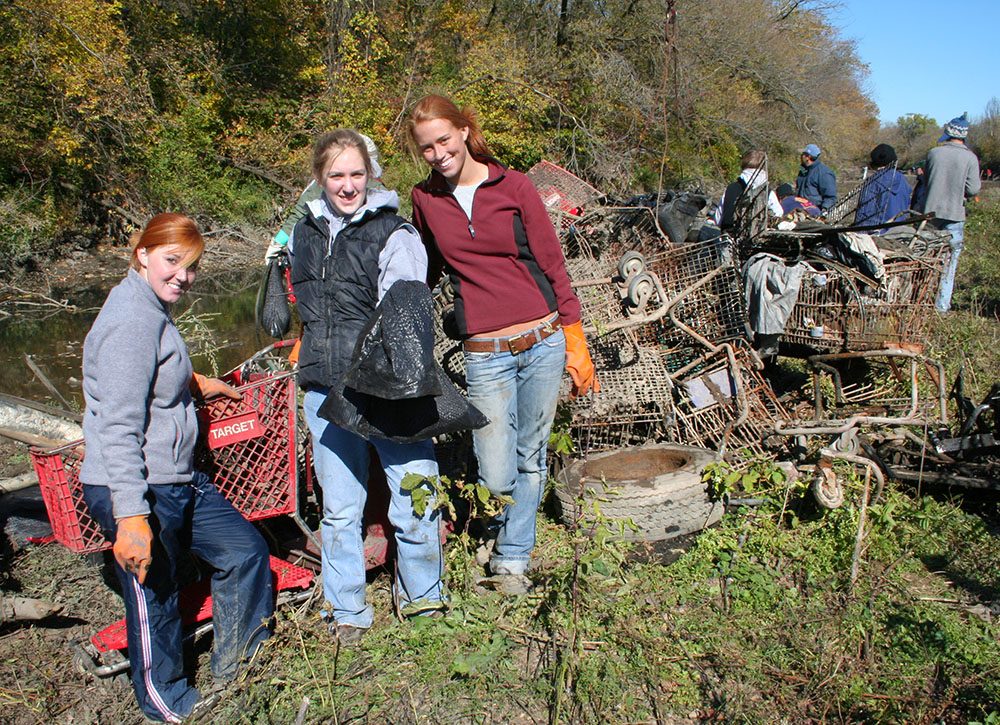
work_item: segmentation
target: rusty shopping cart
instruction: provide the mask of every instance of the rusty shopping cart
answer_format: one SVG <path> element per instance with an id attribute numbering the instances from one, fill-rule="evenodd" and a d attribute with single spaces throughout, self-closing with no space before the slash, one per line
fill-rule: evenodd
<path id="1" fill-rule="evenodd" d="M 823 270 L 805 276 L 796 304 L 786 325 L 782 338 L 785 342 L 805 345 L 818 350 L 873 350 L 895 345 L 920 344 L 924 340 L 934 312 L 934 304 L 942 273 L 950 252 L 947 244 L 937 244 L 918 255 L 908 252 L 890 252 L 886 255 L 883 283 L 876 284 L 855 269 L 826 260 L 822 262 Z"/>

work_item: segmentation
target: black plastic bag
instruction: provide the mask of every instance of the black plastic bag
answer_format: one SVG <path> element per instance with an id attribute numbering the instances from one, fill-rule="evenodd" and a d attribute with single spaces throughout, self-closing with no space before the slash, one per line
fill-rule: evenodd
<path id="1" fill-rule="evenodd" d="M 319 416 L 367 439 L 374 438 L 410 443 L 465 429 L 478 429 L 490 422 L 455 387 L 433 356 L 434 340 L 432 318 L 433 305 L 430 291 L 423 282 L 405 280 L 395 282 L 380 303 L 357 340 L 351 362 L 337 386 L 331 389 L 318 411 Z"/>
<path id="2" fill-rule="evenodd" d="M 373 438 L 390 440 L 400 443 L 411 443 L 466 429 L 477 429 L 483 427 L 490 421 L 456 389 L 440 366 L 435 366 L 442 391 L 441 395 L 394 400 L 380 398 L 347 388 L 331 390 L 318 411 L 319 416 L 367 439 Z"/>
<path id="3" fill-rule="evenodd" d="M 291 316 L 288 303 L 285 279 L 285 270 L 289 267 L 286 254 L 281 254 L 271 259 L 266 272 L 265 294 L 261 314 L 261 324 L 266 333 L 275 339 L 282 339 L 290 329 Z"/>

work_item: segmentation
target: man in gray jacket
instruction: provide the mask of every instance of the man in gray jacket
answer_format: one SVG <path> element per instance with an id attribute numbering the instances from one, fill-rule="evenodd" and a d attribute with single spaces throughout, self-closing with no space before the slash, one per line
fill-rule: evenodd
<path id="1" fill-rule="evenodd" d="M 949 311 L 959 257 L 963 246 L 964 225 L 966 216 L 965 200 L 978 194 L 981 188 L 978 159 L 965 143 L 969 128 L 967 114 L 947 122 L 937 147 L 930 150 L 926 162 L 927 193 L 924 209 L 926 213 L 934 212 L 936 218 L 931 222 L 938 228 L 951 232 L 951 257 L 942 279 L 935 307 L 942 312 Z"/>

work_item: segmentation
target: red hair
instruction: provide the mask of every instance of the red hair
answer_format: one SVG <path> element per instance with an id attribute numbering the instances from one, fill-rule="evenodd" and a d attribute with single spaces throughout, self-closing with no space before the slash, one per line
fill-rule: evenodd
<path id="1" fill-rule="evenodd" d="M 149 221 L 143 231 L 133 235 L 130 241 L 131 255 L 130 266 L 138 272 L 141 266 L 138 260 L 138 249 L 143 248 L 149 250 L 162 245 L 175 245 L 181 248 L 185 254 L 183 261 L 185 267 L 189 266 L 199 259 L 204 250 L 205 244 L 202 236 L 195 222 L 187 216 L 176 213 L 164 213 L 155 216 Z"/>
<path id="2" fill-rule="evenodd" d="M 411 145 L 415 150 L 416 144 L 414 130 L 417 123 L 439 119 L 446 120 L 458 129 L 467 128 L 469 133 L 465 144 L 472 155 L 478 157 L 487 157 L 491 156 L 481 129 L 476 119 L 476 112 L 472 107 L 466 106 L 461 109 L 451 100 L 440 95 L 431 94 L 420 100 L 414 107 L 406 123 L 407 131 Z"/>

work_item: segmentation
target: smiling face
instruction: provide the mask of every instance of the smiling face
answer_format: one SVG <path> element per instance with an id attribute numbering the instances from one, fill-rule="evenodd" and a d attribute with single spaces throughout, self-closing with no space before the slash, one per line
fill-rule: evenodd
<path id="1" fill-rule="evenodd" d="M 469 133 L 468 127 L 459 128 L 446 119 L 440 118 L 417 122 L 413 128 L 413 138 L 420 153 L 429 166 L 443 175 L 452 184 L 459 183 L 469 155 L 466 143 Z"/>
<path id="2" fill-rule="evenodd" d="M 359 151 L 353 147 L 347 146 L 334 158 L 320 182 L 329 201 L 333 206 L 336 212 L 343 216 L 351 216 L 365 204 L 368 175 L 364 159 Z"/>
<path id="3" fill-rule="evenodd" d="M 141 247 L 136 250 L 136 257 L 140 266 L 138 271 L 150 285 L 158 298 L 166 304 L 172 304 L 178 301 L 189 289 L 195 278 L 198 261 L 190 261 L 188 252 L 182 245 L 172 244 L 165 244 L 149 248 Z"/>

